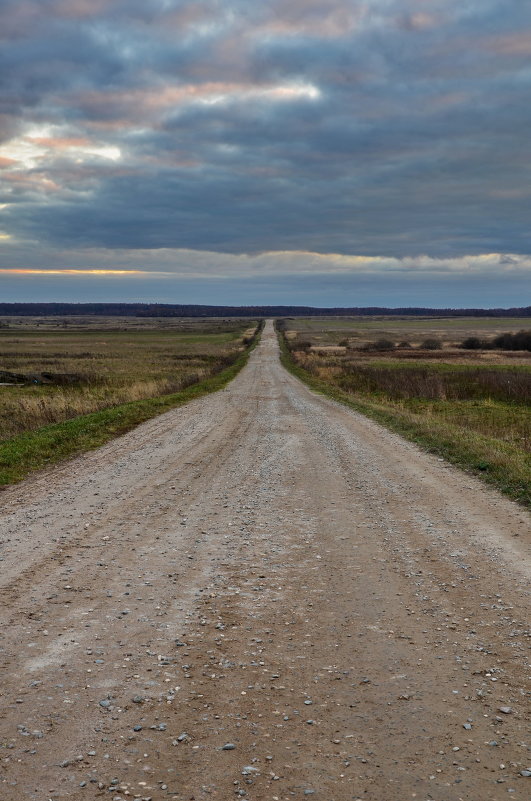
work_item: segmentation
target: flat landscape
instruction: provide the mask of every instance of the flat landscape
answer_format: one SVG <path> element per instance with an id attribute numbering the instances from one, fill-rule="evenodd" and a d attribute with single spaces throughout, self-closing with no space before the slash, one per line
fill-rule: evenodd
<path id="1" fill-rule="evenodd" d="M 102 318 L 28 318 L 12 318 L 0 328 L 0 378 L 4 379 L 0 391 L 0 441 L 49 423 L 57 423 L 70 418 L 129 402 L 173 393 L 205 378 L 230 363 L 241 351 L 245 334 L 252 335 L 256 324 L 243 320 L 228 321 L 214 320 L 146 320 Z"/>
<path id="2" fill-rule="evenodd" d="M 201 394 L 221 388 L 242 366 L 257 334 L 257 320 L 189 320 L 76 318 L 11 318 L 0 324 L 0 486 L 19 480 L 34 470 L 102 444 L 151 417 Z"/>
<path id="3" fill-rule="evenodd" d="M 219 800 L 282 801 L 307 797 L 329 801 L 412 799 L 438 801 L 492 801 L 528 798 L 531 759 L 528 736 L 530 518 L 526 509 L 475 478 L 349 408 L 311 390 L 283 368 L 273 325 L 269 321 L 248 363 L 224 389 L 172 409 L 99 448 L 4 489 L 0 516 L 2 570 L 0 792 L 1 801 L 83 799 Z"/>
<path id="4" fill-rule="evenodd" d="M 530 321 L 510 318 L 364 318 L 294 319 L 278 322 L 283 335 L 285 364 L 313 387 L 347 403 L 465 469 L 479 475 L 512 497 L 526 504 L 531 504 L 531 432 L 530 417 L 531 387 L 531 331 L 525 334 L 527 349 L 509 349 L 503 337 L 515 337 Z"/>
<path id="5" fill-rule="evenodd" d="M 387 316 L 383 315 L 366 317 L 324 317 L 292 318 L 288 321 L 290 330 L 296 330 L 315 337 L 316 341 L 334 343 L 347 336 L 367 342 L 386 335 L 402 340 L 409 339 L 418 343 L 428 336 L 438 336 L 450 343 L 457 343 L 468 335 L 491 336 L 507 331 L 517 331 L 523 328 L 529 328 L 529 319 L 518 317 L 451 317 Z"/>

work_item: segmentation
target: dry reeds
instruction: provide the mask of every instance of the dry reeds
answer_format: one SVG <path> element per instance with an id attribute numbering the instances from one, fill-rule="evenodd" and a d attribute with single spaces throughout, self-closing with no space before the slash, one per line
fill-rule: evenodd
<path id="1" fill-rule="evenodd" d="M 2 330 L 0 338 L 0 370 L 25 377 L 25 382 L 10 386 L 0 386 L 0 440 L 5 441 L 21 433 L 130 402 L 139 401 L 177 392 L 218 373 L 235 361 L 241 353 L 244 342 L 252 334 L 246 321 L 236 321 L 231 325 L 225 324 L 223 329 L 203 330 L 201 321 L 196 321 L 194 330 L 187 329 L 184 333 L 159 330 L 137 331 L 58 331 L 44 335 L 41 331 L 27 331 L 22 335 Z"/>

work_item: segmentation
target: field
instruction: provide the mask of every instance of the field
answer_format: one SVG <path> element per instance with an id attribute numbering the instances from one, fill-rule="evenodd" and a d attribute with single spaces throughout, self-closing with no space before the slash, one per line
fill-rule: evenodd
<path id="1" fill-rule="evenodd" d="M 71 318 L 62 320 L 52 319 L 0 320 L 0 484 L 17 480 L 31 470 L 75 452 L 97 446 L 111 437 L 193 396 L 222 386 L 240 367 L 256 328 L 256 320 L 104 320 Z"/>
<path id="2" fill-rule="evenodd" d="M 190 321 L 172 327 L 161 327 L 159 323 L 139 327 L 136 320 L 111 328 L 106 320 L 97 327 L 75 321 L 42 323 L 37 327 L 35 323 L 0 330 L 0 375 L 6 383 L 0 389 L 0 440 L 5 440 L 26 431 L 124 403 L 174 393 L 202 380 L 230 364 L 242 351 L 244 334 L 253 334 L 248 322 Z"/>
<path id="3" fill-rule="evenodd" d="M 524 318 L 472 318 L 462 317 L 451 318 L 401 317 L 391 316 L 374 317 L 349 318 L 344 317 L 294 318 L 286 320 L 286 330 L 305 339 L 311 339 L 315 345 L 336 344 L 346 338 L 350 338 L 359 345 L 386 337 L 418 344 L 427 337 L 439 337 L 445 341 L 448 346 L 472 335 L 487 337 L 506 332 L 531 328 L 531 321 Z"/>
<path id="4" fill-rule="evenodd" d="M 531 355 L 530 351 L 464 350 L 458 345 L 469 336 L 490 340 L 499 334 L 529 328 L 526 320 L 498 319 L 358 319 L 292 319 L 280 324 L 284 331 L 284 360 L 289 367 L 315 387 L 349 403 L 365 413 L 465 468 L 481 475 L 514 498 L 529 503 L 531 484 L 531 432 L 529 406 L 531 398 Z"/>

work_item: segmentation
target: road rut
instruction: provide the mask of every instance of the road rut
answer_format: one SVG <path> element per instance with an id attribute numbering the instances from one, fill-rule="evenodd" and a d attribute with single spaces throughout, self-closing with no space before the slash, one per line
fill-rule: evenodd
<path id="1" fill-rule="evenodd" d="M 2 624 L 1 628 L 0 797 L 2 801 L 78 799 L 208 799 L 369 801 L 525 799 L 530 788 L 529 713 L 529 514 L 494 491 L 361 416 L 310 391 L 281 367 L 270 321 L 248 365 L 226 389 L 156 418 L 109 444 L 3 491 L 0 516 Z"/>

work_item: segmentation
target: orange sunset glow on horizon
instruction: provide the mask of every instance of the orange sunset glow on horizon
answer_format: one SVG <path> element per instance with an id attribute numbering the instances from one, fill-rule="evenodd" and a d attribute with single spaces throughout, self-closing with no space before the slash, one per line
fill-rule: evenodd
<path id="1" fill-rule="evenodd" d="M 144 275 L 149 274 L 145 271 L 139 270 L 119 270 L 97 269 L 35 269 L 13 268 L 0 268 L 0 273 L 6 273 L 16 275 L 94 275 L 98 276 L 113 275 L 123 276 L 140 275 Z"/>

